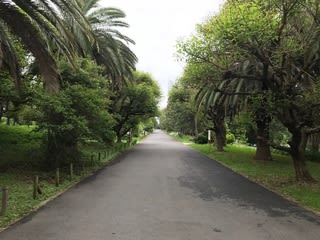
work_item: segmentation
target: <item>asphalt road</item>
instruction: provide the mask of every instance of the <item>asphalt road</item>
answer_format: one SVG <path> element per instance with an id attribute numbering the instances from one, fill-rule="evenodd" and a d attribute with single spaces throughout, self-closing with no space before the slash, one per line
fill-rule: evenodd
<path id="1" fill-rule="evenodd" d="M 156 132 L 121 157 L 118 163 L 108 167 L 78 185 L 34 213 L 0 234 L 0 240 L 135 240 L 252 240 L 268 239 L 285 240 L 315 240 L 320 239 L 320 218 L 315 215 L 300 208 L 278 196 L 236 174 L 204 156 L 173 140 L 162 132 Z"/>

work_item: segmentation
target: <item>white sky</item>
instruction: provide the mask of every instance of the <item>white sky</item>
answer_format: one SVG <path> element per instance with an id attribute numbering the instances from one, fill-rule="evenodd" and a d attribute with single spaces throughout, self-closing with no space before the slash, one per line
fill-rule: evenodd
<path id="1" fill-rule="evenodd" d="M 166 106 L 168 91 L 171 84 L 182 74 L 183 68 L 183 63 L 177 62 L 175 56 L 177 40 L 183 38 L 187 37 L 194 32 L 196 24 L 204 21 L 208 16 L 218 12 L 224 0 L 160 0 L 156 1 L 148 0 L 101 0 L 100 5 L 108 7 L 116 7 L 124 11 L 127 15 L 126 20 L 130 25 L 129 31 L 122 31 L 135 41 L 136 45 L 131 47 L 139 59 L 137 66 L 137 70 L 148 72 L 158 81 L 161 88 L 163 97 L 160 106 L 162 108 Z"/>

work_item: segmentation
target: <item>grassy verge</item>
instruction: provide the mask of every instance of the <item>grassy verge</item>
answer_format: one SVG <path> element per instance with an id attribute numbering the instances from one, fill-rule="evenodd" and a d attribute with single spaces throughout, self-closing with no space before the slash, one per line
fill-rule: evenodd
<path id="1" fill-rule="evenodd" d="M 95 162 L 88 161 L 87 164 L 80 166 L 75 166 L 73 178 L 71 179 L 67 168 L 65 168 L 60 170 L 60 184 L 57 188 L 55 185 L 55 172 L 46 172 L 27 170 L 9 169 L 5 172 L 1 173 L 0 178 L 0 187 L 6 186 L 9 190 L 8 209 L 6 216 L 0 216 L 0 231 L 23 216 L 42 205 L 42 203 L 55 197 L 77 183 L 82 179 L 92 174 L 105 165 L 112 159 L 126 149 L 109 151 L 109 155 L 105 156 L 104 152 L 102 152 L 100 161 L 96 158 Z M 39 177 L 39 184 L 43 194 L 38 195 L 37 199 L 33 199 L 33 179 L 37 174 Z"/>
<path id="2" fill-rule="evenodd" d="M 178 140 L 187 144 L 194 149 L 214 159 L 227 167 L 256 182 L 305 207 L 318 213 L 320 213 L 320 163 L 310 162 L 307 163 L 312 176 L 319 182 L 314 184 L 297 183 L 295 179 L 293 166 L 291 157 L 279 154 L 273 154 L 273 162 L 263 163 L 254 161 L 253 158 L 255 152 L 255 148 L 241 145 L 229 145 L 225 148 L 225 152 L 217 152 L 213 146 L 194 144 L 187 138 L 174 137 Z"/>
<path id="3" fill-rule="evenodd" d="M 39 162 L 42 156 L 41 149 L 42 149 L 41 142 L 42 136 L 40 133 L 34 132 L 32 127 L 22 126 L 16 126 L 12 127 L 3 125 L 0 125 L 0 191 L 4 186 L 8 187 L 9 193 L 8 204 L 8 208 L 6 216 L 0 216 L 0 231 L 40 206 L 47 201 L 55 197 L 77 183 L 82 179 L 90 175 L 107 164 L 122 152 L 127 150 L 128 146 L 117 144 L 112 148 L 106 149 L 106 145 L 96 142 L 91 142 L 81 146 L 82 150 L 83 158 L 79 163 L 74 163 L 74 174 L 71 180 L 70 175 L 69 166 L 60 169 L 60 184 L 57 188 L 55 185 L 55 172 L 47 172 L 39 170 Z M 33 199 L 33 180 L 35 175 L 39 176 L 39 184 L 43 193 L 39 195 L 36 199 Z M 134 143 L 140 141 L 143 137 L 134 139 Z M 0 193 L 0 204 L 1 202 L 1 191 Z"/>

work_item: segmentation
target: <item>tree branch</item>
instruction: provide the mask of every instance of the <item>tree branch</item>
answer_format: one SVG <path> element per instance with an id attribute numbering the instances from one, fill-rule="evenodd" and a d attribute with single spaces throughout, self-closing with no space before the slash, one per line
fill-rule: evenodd
<path id="1" fill-rule="evenodd" d="M 311 135 L 311 134 L 320 133 L 320 125 L 319 127 L 311 128 L 306 130 L 306 134 Z"/>
<path id="2" fill-rule="evenodd" d="M 187 55 L 188 55 L 194 58 L 194 59 L 201 60 L 203 62 L 213 65 L 215 67 L 216 67 L 221 70 L 226 70 L 226 69 L 218 64 L 213 62 L 208 59 L 207 58 L 196 55 L 195 54 L 190 52 L 191 51 L 186 51 Z"/>
<path id="3" fill-rule="evenodd" d="M 260 136 L 259 136 L 256 138 L 266 143 L 270 146 L 275 149 L 289 153 L 291 152 L 291 151 L 290 147 L 286 147 L 279 144 L 277 144 Z"/>

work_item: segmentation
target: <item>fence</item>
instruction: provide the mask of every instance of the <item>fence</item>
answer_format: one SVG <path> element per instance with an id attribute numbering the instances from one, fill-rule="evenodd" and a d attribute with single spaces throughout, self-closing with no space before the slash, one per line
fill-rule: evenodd
<path id="1" fill-rule="evenodd" d="M 75 175 L 82 176 L 87 176 L 90 170 L 92 172 L 98 169 L 108 162 L 107 160 L 112 159 L 113 157 L 129 148 L 132 145 L 128 144 L 123 144 L 119 145 L 116 145 L 115 148 L 111 148 L 92 154 L 88 157 L 77 162 L 70 162 L 68 166 L 63 166 L 55 170 L 54 177 L 54 183 L 56 187 L 59 187 L 62 181 L 63 181 L 61 177 L 67 178 L 71 181 L 73 181 Z M 7 216 L 9 206 L 9 188 L 5 186 L 1 188 L 1 202 L 0 217 Z M 40 182 L 41 180 L 39 176 L 35 175 L 33 178 L 32 194 L 29 195 L 33 197 L 33 199 L 37 199 L 43 193 Z"/>

